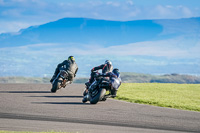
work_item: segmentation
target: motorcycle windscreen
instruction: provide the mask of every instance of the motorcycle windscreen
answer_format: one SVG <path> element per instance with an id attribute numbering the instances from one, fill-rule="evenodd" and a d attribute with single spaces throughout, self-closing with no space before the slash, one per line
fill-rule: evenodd
<path id="1" fill-rule="evenodd" d="M 115 90 L 119 90 L 118 89 L 121 84 L 121 80 L 118 78 L 112 78 L 111 81 L 112 86 Z"/>

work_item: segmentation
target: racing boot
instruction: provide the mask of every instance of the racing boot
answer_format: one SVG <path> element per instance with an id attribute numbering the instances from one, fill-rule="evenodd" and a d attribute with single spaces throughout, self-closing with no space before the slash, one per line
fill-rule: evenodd
<path id="1" fill-rule="evenodd" d="M 87 90 L 91 84 L 89 81 L 85 83 L 86 87 Z"/>
<path id="2" fill-rule="evenodd" d="M 102 101 L 106 101 L 108 99 L 104 96 L 101 100 Z"/>
<path id="3" fill-rule="evenodd" d="M 87 96 L 86 94 L 82 100 L 83 103 L 87 103 L 85 102 L 89 101 L 89 94 L 87 94 Z"/>
<path id="4" fill-rule="evenodd" d="M 85 89 L 86 88 L 83 94 L 84 97 L 88 92 L 89 87 L 91 84 L 89 81 L 85 83 L 85 87 L 86 85 Z"/>

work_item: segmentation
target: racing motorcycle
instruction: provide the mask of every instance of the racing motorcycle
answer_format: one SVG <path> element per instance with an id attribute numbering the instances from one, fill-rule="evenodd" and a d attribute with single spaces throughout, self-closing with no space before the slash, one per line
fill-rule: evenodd
<path id="1" fill-rule="evenodd" d="M 91 104 L 96 104 L 100 101 L 105 101 L 105 98 L 104 100 L 106 93 L 106 91 L 110 89 L 110 83 L 108 79 L 101 76 L 100 76 L 98 72 L 93 72 L 95 73 L 94 76 L 94 82 L 89 86 L 88 91 L 89 92 L 85 92 L 88 90 L 85 89 L 83 93 L 83 97 L 84 96 L 82 100 L 83 104 L 84 103 L 88 101 L 90 101 Z"/>
<path id="2" fill-rule="evenodd" d="M 52 87 L 51 92 L 54 92 L 54 94 L 57 90 L 63 88 L 61 87 L 65 88 L 67 84 L 70 84 L 71 82 L 72 81 L 68 81 L 68 75 L 67 71 L 63 70 L 60 70 L 60 71 L 57 76 L 53 81 L 52 83 Z"/>

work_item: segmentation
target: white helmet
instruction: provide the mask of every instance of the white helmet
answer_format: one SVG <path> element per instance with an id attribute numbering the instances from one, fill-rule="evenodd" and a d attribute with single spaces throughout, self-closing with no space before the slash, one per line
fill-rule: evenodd
<path id="1" fill-rule="evenodd" d="M 107 61 L 106 59 L 105 64 L 109 64 L 112 65 L 112 62 L 108 60 Z"/>

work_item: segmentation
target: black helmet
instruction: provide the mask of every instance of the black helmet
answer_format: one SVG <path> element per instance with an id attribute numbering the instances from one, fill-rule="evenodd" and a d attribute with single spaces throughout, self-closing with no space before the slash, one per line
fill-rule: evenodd
<path id="1" fill-rule="evenodd" d="M 68 60 L 72 61 L 76 61 L 75 60 L 74 56 L 70 56 L 69 55 Z"/>
<path id="2" fill-rule="evenodd" d="M 108 60 L 106 60 L 105 63 L 106 64 L 112 65 L 112 62 Z"/>
<path id="3" fill-rule="evenodd" d="M 116 75 L 117 75 L 118 78 L 120 74 L 120 70 L 116 68 L 115 69 L 114 68 L 112 72 Z"/>

